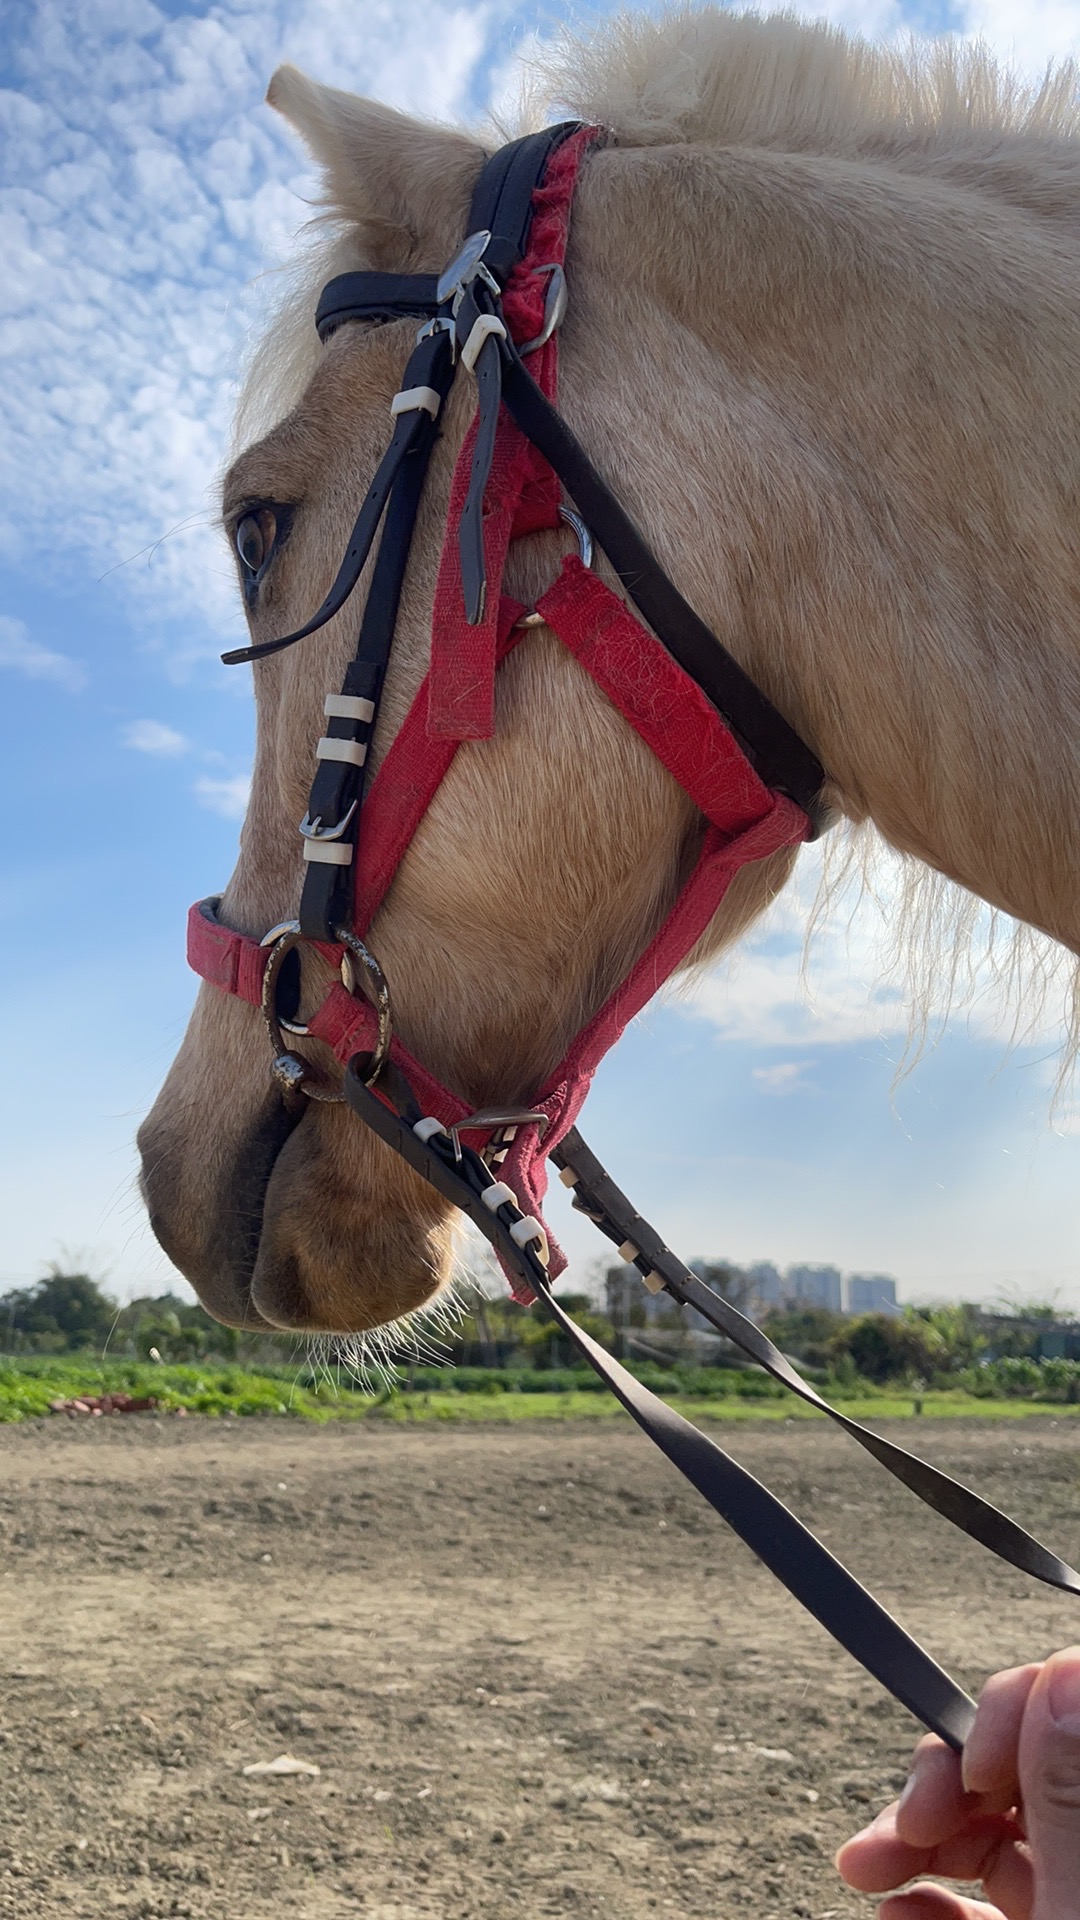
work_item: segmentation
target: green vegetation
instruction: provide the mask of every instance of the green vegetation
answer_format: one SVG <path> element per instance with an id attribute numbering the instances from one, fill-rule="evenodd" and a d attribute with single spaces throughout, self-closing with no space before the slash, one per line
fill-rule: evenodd
<path id="1" fill-rule="evenodd" d="M 576 1358 L 547 1309 L 476 1297 L 445 1345 L 447 1365 L 402 1364 L 392 1385 L 359 1384 L 346 1367 L 319 1366 L 296 1337 L 241 1333 L 215 1324 L 199 1307 L 173 1295 L 145 1298 L 119 1309 L 91 1275 L 52 1269 L 35 1285 L 0 1296 L 0 1422 L 47 1414 L 56 1402 L 118 1394 L 153 1399 L 160 1414 L 287 1415 L 313 1420 L 372 1418 L 399 1420 L 610 1417 L 619 1411 L 601 1381 Z M 765 1330 L 829 1399 L 860 1418 L 974 1415 L 1012 1417 L 1080 1408 L 1080 1326 L 1046 1309 L 997 1314 L 964 1305 L 849 1317 L 810 1307 L 770 1315 Z M 559 1299 L 597 1340 L 617 1353 L 643 1383 L 700 1419 L 821 1418 L 730 1349 L 715 1366 L 694 1365 L 677 1308 L 640 1330 L 634 1321 L 616 1327 L 585 1295 L 567 1294 Z M 659 1336 L 673 1343 L 655 1358 L 641 1356 Z M 729 1270 L 719 1264 L 709 1275 L 723 1289 Z"/>
<path id="2" fill-rule="evenodd" d="M 155 1397 L 159 1416 L 172 1418 L 180 1411 L 213 1417 L 288 1416 L 314 1422 L 369 1418 L 410 1423 L 453 1420 L 466 1422 L 619 1418 L 620 1408 L 595 1375 L 585 1370 L 414 1369 L 393 1391 L 367 1392 L 348 1376 L 316 1378 L 300 1365 L 248 1368 L 218 1363 L 195 1366 L 99 1360 L 86 1354 L 0 1356 L 0 1423 L 47 1415 L 53 1402 L 116 1393 Z M 759 1373 L 640 1367 L 635 1372 L 693 1420 L 823 1419 Z M 998 1418 L 1080 1411 L 1076 1405 L 1041 1396 L 1033 1386 L 1023 1397 L 1003 1398 L 963 1390 L 903 1394 L 862 1384 L 856 1388 L 827 1387 L 826 1395 L 858 1419 L 972 1416 Z"/>
<path id="3" fill-rule="evenodd" d="M 339 1400 L 317 1390 L 310 1378 L 299 1384 L 301 1369 L 293 1367 L 246 1369 L 214 1363 L 206 1367 L 102 1360 L 89 1356 L 0 1356 L 0 1423 L 49 1413 L 52 1401 L 121 1393 L 137 1398 L 152 1396 L 163 1413 L 192 1412 L 214 1415 L 293 1414 L 310 1419 L 327 1419 L 344 1410 Z M 357 1395 L 356 1413 L 365 1411 L 363 1396 Z"/>

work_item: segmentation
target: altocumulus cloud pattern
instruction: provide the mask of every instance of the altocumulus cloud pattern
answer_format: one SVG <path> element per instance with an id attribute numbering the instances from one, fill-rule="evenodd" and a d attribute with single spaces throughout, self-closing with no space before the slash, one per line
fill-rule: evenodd
<path id="1" fill-rule="evenodd" d="M 3 479 L 15 513 L 3 535 L 11 559 L 46 553 L 52 565 L 89 560 L 98 575 L 167 535 L 150 568 L 154 604 L 177 614 L 193 610 L 232 633 L 237 617 L 230 579 L 207 524 L 214 512 L 211 488 L 226 443 L 230 392 L 246 330 L 273 292 L 273 279 L 250 285 L 285 249 L 316 189 L 295 144 L 263 104 L 266 81 L 283 58 L 420 114 L 446 118 L 477 110 L 494 60 L 505 55 L 516 9 L 498 4 L 450 8 L 414 0 L 358 6 L 350 0 L 290 0 L 290 5 L 221 5 L 172 17 L 144 0 L 94 0 L 77 8 L 18 6 L 6 15 L 7 69 L 0 105 L 5 181 L 0 219 L 5 265 L 0 301 L 5 378 L 0 389 Z M 123 587 L 146 585 L 147 570 L 134 568 Z"/>

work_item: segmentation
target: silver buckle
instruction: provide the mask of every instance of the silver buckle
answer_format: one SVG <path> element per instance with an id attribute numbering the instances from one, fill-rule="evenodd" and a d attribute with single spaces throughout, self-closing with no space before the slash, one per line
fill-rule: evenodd
<path id="1" fill-rule="evenodd" d="M 545 1112 L 526 1109 L 483 1109 L 466 1116 L 445 1128 L 452 1141 L 456 1161 L 461 1162 L 460 1131 L 498 1129 L 512 1128 L 516 1132 L 516 1126 L 533 1123 L 537 1124 L 540 1138 L 544 1136 L 551 1121 Z"/>
<path id="2" fill-rule="evenodd" d="M 443 272 L 438 281 L 436 298 L 441 306 L 452 300 L 455 312 L 467 288 L 478 277 L 498 299 L 503 291 L 483 262 L 483 255 L 492 237 L 490 230 L 479 230 L 467 238 L 459 252 Z"/>
<path id="3" fill-rule="evenodd" d="M 310 818 L 310 814 L 306 813 L 298 828 L 302 837 L 308 840 L 336 841 L 342 839 L 353 817 L 356 813 L 359 802 L 355 798 L 340 822 L 334 827 L 322 827 L 322 816 L 317 816 L 313 823 Z"/>
<path id="4" fill-rule="evenodd" d="M 537 274 L 549 273 L 551 277 L 545 298 L 543 325 L 539 335 L 517 348 L 519 356 L 523 358 L 545 345 L 550 339 L 564 318 L 568 302 L 568 291 L 564 270 L 560 264 L 551 263 L 533 269 Z"/>
<path id="5" fill-rule="evenodd" d="M 416 345 L 440 332 L 448 332 L 452 337 L 456 335 L 456 330 L 454 320 L 447 316 L 435 316 L 420 327 L 416 335 Z"/>

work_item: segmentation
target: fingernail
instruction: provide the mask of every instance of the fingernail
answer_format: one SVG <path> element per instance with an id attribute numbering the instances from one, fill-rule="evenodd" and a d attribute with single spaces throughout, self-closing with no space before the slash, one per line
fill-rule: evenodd
<path id="1" fill-rule="evenodd" d="M 899 1806 L 899 1802 L 894 1802 L 877 1813 L 870 1823 L 853 1836 L 845 1845 L 852 1844 L 876 1833 L 884 1823 L 894 1818 Z"/>
<path id="2" fill-rule="evenodd" d="M 858 1843 L 869 1837 L 874 1831 L 876 1820 L 845 1840 L 839 1852 L 847 1847 Z"/>
<path id="3" fill-rule="evenodd" d="M 916 1774 L 910 1774 L 895 1805 L 895 1809 L 898 1813 L 910 1798 L 916 1784 Z"/>
<path id="4" fill-rule="evenodd" d="M 1051 1663 L 1048 1687 L 1048 1703 L 1053 1719 L 1071 1733 L 1080 1733 L 1080 1649 L 1072 1649 L 1066 1654 L 1060 1655 Z"/>

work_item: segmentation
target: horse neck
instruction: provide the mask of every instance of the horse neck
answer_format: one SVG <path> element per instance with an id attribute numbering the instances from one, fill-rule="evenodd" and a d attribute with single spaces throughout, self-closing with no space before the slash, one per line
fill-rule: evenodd
<path id="1" fill-rule="evenodd" d="M 1080 226 L 1061 185 L 1064 168 L 1080 187 L 1077 148 L 1026 149 L 1023 170 L 969 153 L 935 172 L 927 155 L 873 161 L 685 148 L 598 155 L 575 215 L 576 301 L 566 327 L 564 404 L 684 590 L 823 759 L 845 811 L 993 903 L 1078 948 L 1080 653 L 1076 623 L 1080 570 L 1075 514 L 1080 416 L 1080 325 L 1074 289 Z"/>

